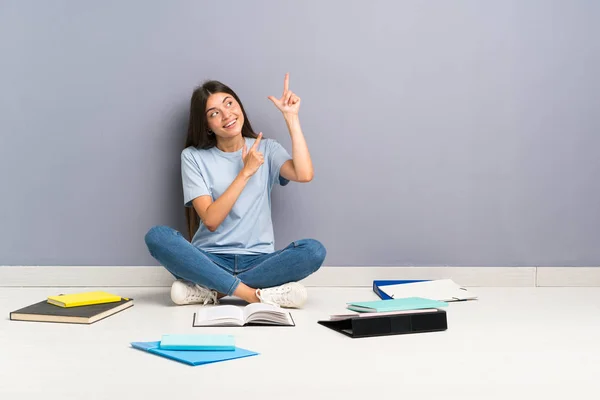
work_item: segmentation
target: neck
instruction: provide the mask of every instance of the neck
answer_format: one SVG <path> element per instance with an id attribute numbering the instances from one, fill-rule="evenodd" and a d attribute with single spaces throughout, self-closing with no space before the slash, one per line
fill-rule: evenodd
<path id="1" fill-rule="evenodd" d="M 244 144 L 244 138 L 240 133 L 239 135 L 231 138 L 222 138 L 218 137 L 216 146 L 220 150 L 224 152 L 234 152 L 240 150 Z"/>

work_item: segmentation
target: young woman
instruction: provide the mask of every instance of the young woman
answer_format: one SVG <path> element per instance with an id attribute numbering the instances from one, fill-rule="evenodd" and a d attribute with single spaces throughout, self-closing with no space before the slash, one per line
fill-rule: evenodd
<path id="1" fill-rule="evenodd" d="M 175 304 L 218 304 L 218 298 L 233 295 L 250 303 L 261 302 L 296 308 L 302 307 L 307 298 L 306 289 L 298 282 L 320 268 L 326 255 L 325 247 L 318 240 L 306 239 L 294 241 L 282 250 L 275 251 L 271 211 L 271 191 L 274 185 L 286 186 L 290 181 L 309 182 L 313 177 L 313 165 L 300 125 L 298 114 L 301 99 L 289 89 L 289 74 L 286 73 L 282 98 L 268 97 L 282 113 L 291 136 L 292 156 L 276 141 L 255 133 L 238 96 L 227 86 L 217 81 L 207 81 L 192 94 L 187 141 L 181 156 L 183 190 L 190 242 L 177 231 L 167 226 L 156 226 L 150 229 L 145 238 L 150 254 L 176 277 L 171 289 L 171 298 Z"/>

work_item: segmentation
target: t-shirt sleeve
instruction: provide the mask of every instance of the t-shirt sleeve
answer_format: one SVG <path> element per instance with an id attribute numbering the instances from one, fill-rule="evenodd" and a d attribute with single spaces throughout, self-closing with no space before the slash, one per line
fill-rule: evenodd
<path id="1" fill-rule="evenodd" d="M 292 158 L 284 147 L 279 143 L 275 140 L 271 139 L 269 141 L 269 180 L 271 187 L 276 184 L 283 186 L 287 185 L 290 181 L 280 176 L 280 170 L 282 165 L 288 160 L 292 159 Z"/>
<path id="2" fill-rule="evenodd" d="M 210 192 L 203 177 L 199 166 L 190 152 L 184 150 L 181 155 L 181 166 L 182 182 L 185 207 L 192 207 L 192 200 L 203 195 L 210 195 Z"/>

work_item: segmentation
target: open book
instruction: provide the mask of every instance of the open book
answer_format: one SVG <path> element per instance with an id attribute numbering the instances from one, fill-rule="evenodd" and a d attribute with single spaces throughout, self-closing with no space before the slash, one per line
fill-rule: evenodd
<path id="1" fill-rule="evenodd" d="M 194 313 L 193 323 L 193 327 L 222 326 L 233 326 L 262 325 L 295 326 L 294 320 L 289 312 L 277 306 L 261 303 L 253 303 L 244 307 L 229 305 L 223 305 L 203 307 Z"/>

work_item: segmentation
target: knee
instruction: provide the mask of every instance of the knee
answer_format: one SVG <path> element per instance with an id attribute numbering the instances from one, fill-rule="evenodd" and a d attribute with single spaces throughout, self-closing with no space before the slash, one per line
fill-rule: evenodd
<path id="1" fill-rule="evenodd" d="M 172 235 L 172 228 L 165 226 L 152 226 L 146 234 L 144 238 L 146 244 L 149 249 L 154 249 L 166 241 L 167 235 Z"/>
<path id="2" fill-rule="evenodd" d="M 304 239 L 296 243 L 304 247 L 305 247 L 307 254 L 312 265 L 315 271 L 319 269 L 322 265 L 326 257 L 327 253 L 325 246 L 319 241 L 314 239 Z"/>

